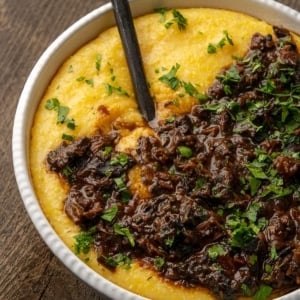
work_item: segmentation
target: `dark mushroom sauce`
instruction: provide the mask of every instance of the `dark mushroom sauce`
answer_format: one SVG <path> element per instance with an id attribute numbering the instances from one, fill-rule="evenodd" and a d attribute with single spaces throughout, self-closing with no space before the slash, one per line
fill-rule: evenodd
<path id="1" fill-rule="evenodd" d="M 116 152 L 115 147 L 119 140 L 118 132 L 114 131 L 105 135 L 100 134 L 70 142 L 66 142 L 48 154 L 47 159 L 50 170 L 58 173 L 71 186 L 65 204 L 66 214 L 86 232 L 92 232 L 94 249 L 100 262 L 112 270 L 121 265 L 130 266 L 130 261 L 134 260 L 154 269 L 162 278 L 187 287 L 205 286 L 219 299 L 234 299 L 242 295 L 251 296 L 256 295 L 256 299 L 265 299 L 272 291 L 293 290 L 300 286 L 300 76 L 300 62 L 298 50 L 289 32 L 282 28 L 274 27 L 275 40 L 271 35 L 254 34 L 248 51 L 244 57 L 235 59 L 235 63 L 220 72 L 207 92 L 207 101 L 193 107 L 189 114 L 171 117 L 158 123 L 154 130 L 156 135 L 139 137 L 137 148 L 130 153 Z M 150 196 L 144 199 L 131 192 L 128 173 L 134 166 L 141 169 L 141 181 L 148 189 Z"/>

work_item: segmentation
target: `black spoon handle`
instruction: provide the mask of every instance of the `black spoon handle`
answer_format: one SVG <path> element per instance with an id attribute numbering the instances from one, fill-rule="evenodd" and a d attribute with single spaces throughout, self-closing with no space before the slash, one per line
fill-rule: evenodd
<path id="1" fill-rule="evenodd" d="M 151 121 L 155 116 L 155 108 L 153 100 L 150 94 L 147 81 L 145 76 L 141 54 L 137 38 L 136 32 L 134 26 L 129 4 L 127 0 L 111 0 L 114 10 L 115 17 L 119 32 L 122 42 L 126 57 L 127 62 L 131 76 L 132 81 L 134 88 L 135 93 L 140 111 L 147 121 Z"/>

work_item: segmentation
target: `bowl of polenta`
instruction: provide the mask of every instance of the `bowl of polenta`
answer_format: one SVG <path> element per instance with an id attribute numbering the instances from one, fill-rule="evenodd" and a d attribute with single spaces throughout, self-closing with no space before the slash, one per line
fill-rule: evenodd
<path id="1" fill-rule="evenodd" d="M 42 55 L 29 76 L 19 100 L 13 128 L 13 160 L 16 179 L 25 206 L 36 228 L 50 249 L 76 275 L 109 299 L 170 299 L 174 300 L 215 299 L 299 299 L 300 295 L 300 33 L 300 13 L 272 0 L 212 1 L 196 0 L 185 1 L 173 0 L 151 1 L 131 0 L 130 4 L 149 90 L 155 104 L 155 118 L 148 122 L 139 111 L 131 79 L 111 4 L 101 6 L 78 21 L 59 36 Z"/>

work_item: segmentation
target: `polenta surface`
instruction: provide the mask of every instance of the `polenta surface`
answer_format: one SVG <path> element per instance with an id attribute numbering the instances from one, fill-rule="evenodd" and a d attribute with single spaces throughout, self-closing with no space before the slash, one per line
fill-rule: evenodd
<path id="1" fill-rule="evenodd" d="M 118 147 L 118 151 L 126 151 L 135 147 L 139 135 L 155 134 L 141 116 L 138 110 L 128 70 L 118 32 L 115 27 L 104 31 L 95 39 L 80 49 L 65 62 L 57 72 L 44 95 L 36 112 L 31 132 L 30 155 L 30 165 L 34 187 L 42 208 L 49 221 L 57 233 L 69 248 L 73 249 L 75 235 L 79 232 L 79 228 L 64 214 L 64 202 L 69 187 L 55 174 L 48 171 L 45 160 L 48 153 L 62 143 L 62 134 L 72 135 L 76 138 L 92 135 L 100 129 L 105 134 L 113 128 L 120 131 L 121 137 Z M 155 99 L 157 112 L 157 120 L 180 114 L 189 112 L 192 106 L 199 102 L 196 98 L 183 93 L 179 90 L 173 90 L 158 79 L 174 66 L 179 66 L 176 74 L 180 80 L 191 83 L 198 88 L 199 93 L 205 93 L 219 71 L 233 62 L 233 56 L 240 57 L 247 51 L 252 35 L 256 32 L 263 34 L 272 34 L 272 26 L 262 21 L 236 12 L 203 8 L 196 9 L 180 9 L 181 14 L 187 19 L 187 28 L 180 31 L 175 23 L 167 29 L 158 12 L 137 18 L 135 24 L 144 64 L 145 70 L 151 93 Z M 113 282 L 129 290 L 148 298 L 157 300 L 162 299 L 182 300 L 203 299 L 215 299 L 210 293 L 203 289 L 188 289 L 165 282 L 152 271 L 133 263 L 129 270 L 119 267 L 115 273 L 98 264 L 95 253 L 91 252 L 87 255 L 81 255 L 83 260 L 89 259 L 87 264 L 97 272 Z M 46 100 L 57 98 L 62 105 L 70 109 L 68 117 L 74 119 L 76 124 L 75 130 L 71 130 L 63 124 L 57 124 L 57 116 L 53 111 L 45 109 Z M 224 30 L 230 35 L 234 45 L 228 43 L 214 53 L 208 53 L 208 45 L 218 43 L 224 36 Z M 139 190 L 138 172 L 132 174 L 133 188 Z M 171 10 L 166 14 L 166 20 L 172 19 Z"/>

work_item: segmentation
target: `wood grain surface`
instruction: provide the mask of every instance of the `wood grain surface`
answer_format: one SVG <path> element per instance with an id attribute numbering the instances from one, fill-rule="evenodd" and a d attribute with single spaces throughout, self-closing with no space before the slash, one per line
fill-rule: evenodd
<path id="1" fill-rule="evenodd" d="M 51 42 L 70 25 L 90 11 L 109 1 L 91 0 L 0 0 L 0 136 L 0 300 L 30 300 L 41 299 L 46 300 L 50 299 L 67 300 L 96 299 L 103 300 L 104 298 L 68 271 L 64 266 L 49 250 L 39 236 L 26 213 L 17 188 L 13 171 L 11 149 L 11 143 L 13 120 L 19 97 L 26 79 L 38 58 Z M 282 0 L 281 2 L 295 9 L 300 11 L 300 0 Z"/>

